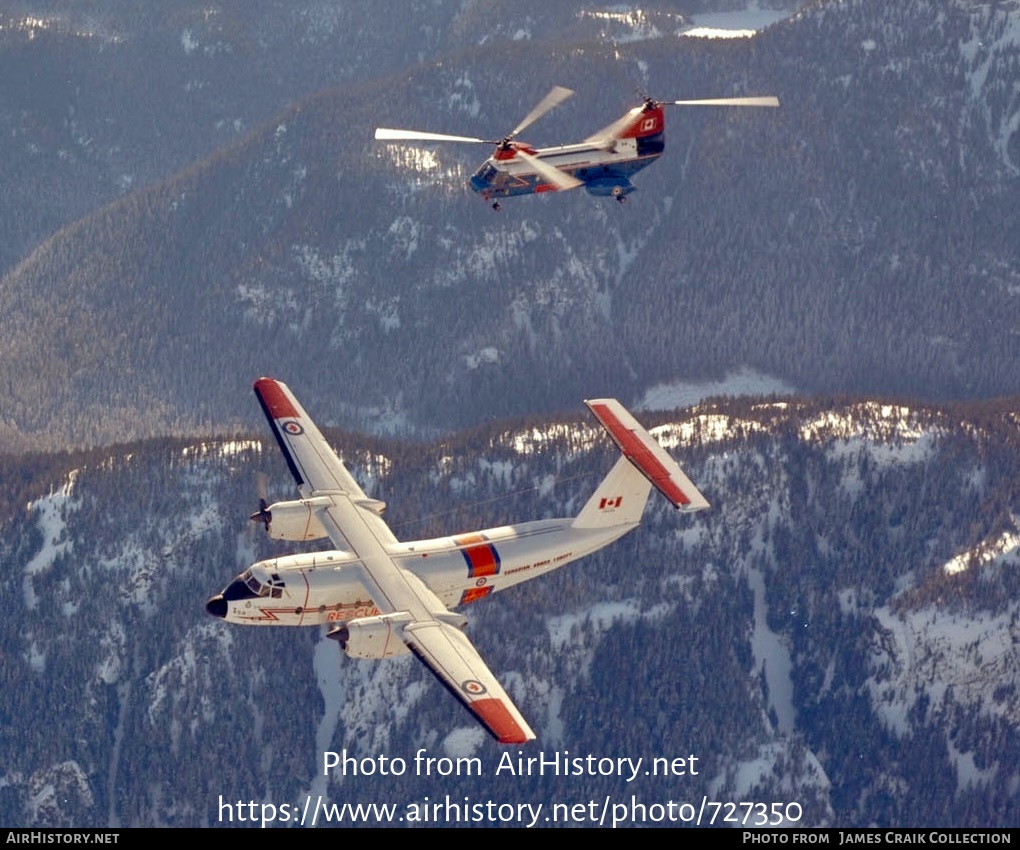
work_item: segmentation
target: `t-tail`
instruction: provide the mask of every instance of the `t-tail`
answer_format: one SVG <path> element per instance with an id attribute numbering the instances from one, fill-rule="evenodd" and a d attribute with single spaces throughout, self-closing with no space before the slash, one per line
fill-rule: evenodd
<path id="1" fill-rule="evenodd" d="M 681 511 L 692 512 L 708 508 L 708 502 L 677 464 L 640 423 L 616 399 L 585 400 L 585 403 L 612 438 L 623 454 L 572 523 L 575 528 L 591 528 L 638 524 L 653 486 Z"/>

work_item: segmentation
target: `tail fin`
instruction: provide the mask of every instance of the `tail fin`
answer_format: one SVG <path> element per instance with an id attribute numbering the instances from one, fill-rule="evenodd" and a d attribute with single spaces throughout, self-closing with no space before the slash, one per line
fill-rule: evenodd
<path id="1" fill-rule="evenodd" d="M 685 513 L 709 508 L 709 503 L 682 471 L 679 466 L 623 406 L 615 399 L 585 400 L 585 403 L 610 435 L 628 461 L 677 508 Z"/>
<path id="2" fill-rule="evenodd" d="M 624 525 L 635 525 L 640 522 L 652 486 L 626 457 L 621 457 L 590 498 L 571 525 L 576 528 L 597 528 Z"/>

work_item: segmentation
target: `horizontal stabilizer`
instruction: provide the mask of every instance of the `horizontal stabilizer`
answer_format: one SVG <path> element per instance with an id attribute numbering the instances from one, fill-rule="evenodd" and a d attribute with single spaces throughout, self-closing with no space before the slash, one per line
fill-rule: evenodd
<path id="1" fill-rule="evenodd" d="M 597 399 L 584 402 L 610 435 L 626 458 L 677 508 L 684 512 L 691 512 L 708 508 L 709 504 L 673 459 L 616 399 Z"/>

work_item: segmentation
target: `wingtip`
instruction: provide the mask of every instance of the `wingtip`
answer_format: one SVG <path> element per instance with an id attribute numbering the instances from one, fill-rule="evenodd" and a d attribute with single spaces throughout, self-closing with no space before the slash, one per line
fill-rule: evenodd
<path id="1" fill-rule="evenodd" d="M 499 699 L 490 697 L 469 702 L 468 706 L 500 744 L 521 744 L 535 739 L 535 734 L 519 714 L 515 717 L 513 712 Z"/>
<path id="2" fill-rule="evenodd" d="M 269 420 L 277 420 L 285 418 L 298 418 L 300 414 L 285 384 L 275 379 L 263 376 L 254 382 L 253 389 Z"/>

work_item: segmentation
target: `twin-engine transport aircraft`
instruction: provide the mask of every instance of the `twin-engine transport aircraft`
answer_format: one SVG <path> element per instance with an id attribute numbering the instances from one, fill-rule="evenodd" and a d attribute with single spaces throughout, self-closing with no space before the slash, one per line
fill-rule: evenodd
<path id="1" fill-rule="evenodd" d="M 638 525 L 653 485 L 679 510 L 690 513 L 710 506 L 670 456 L 615 399 L 585 401 L 623 454 L 576 517 L 528 522 L 432 540 L 399 542 L 381 517 L 385 504 L 367 497 L 285 384 L 263 377 L 253 386 L 298 485 L 301 499 L 262 506 L 251 518 L 264 523 L 271 538 L 303 541 L 329 537 L 336 549 L 271 559 L 254 564 L 206 603 L 207 612 L 230 622 L 257 625 L 333 625 L 328 633 L 350 657 L 379 659 L 411 652 L 416 655 L 501 743 L 525 743 L 536 735 L 465 635 L 466 617 L 448 610 L 559 568 L 612 542 Z"/>

